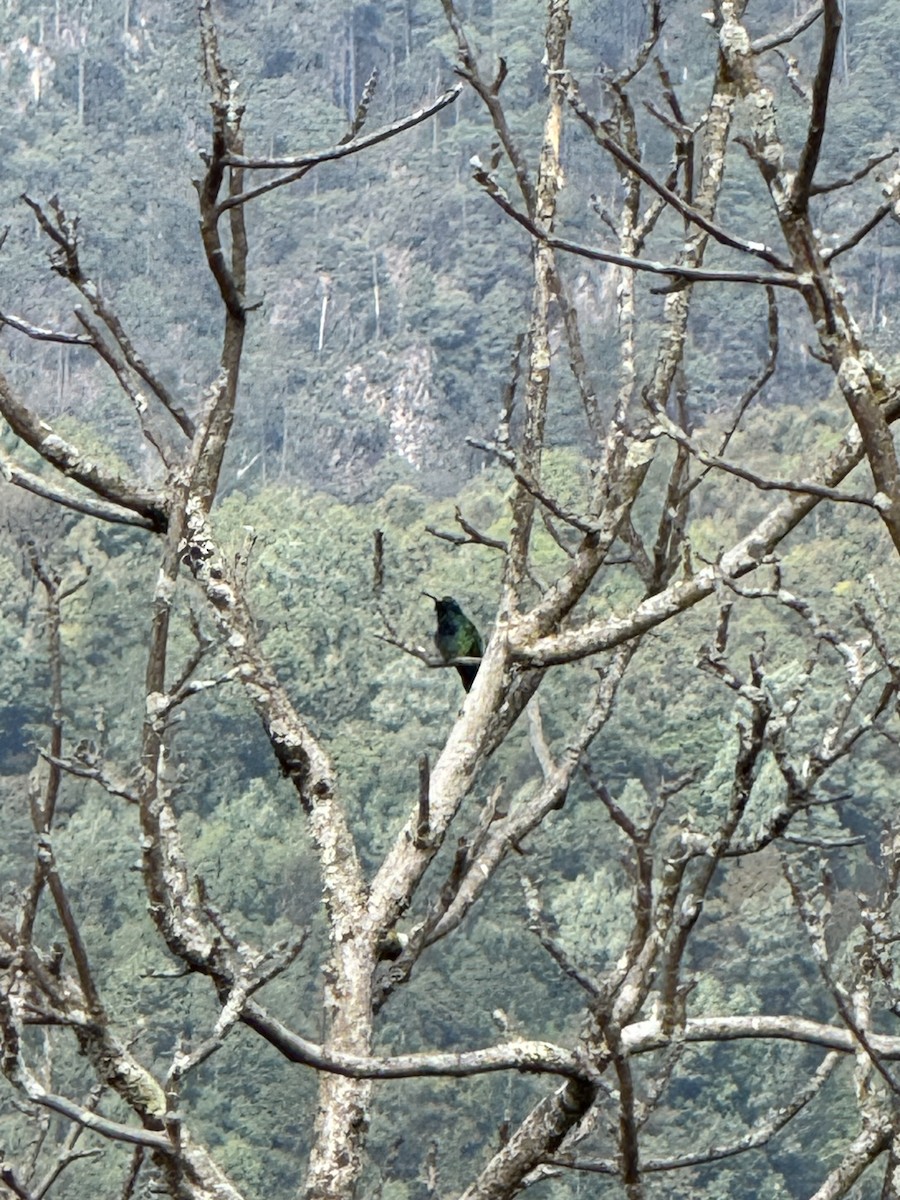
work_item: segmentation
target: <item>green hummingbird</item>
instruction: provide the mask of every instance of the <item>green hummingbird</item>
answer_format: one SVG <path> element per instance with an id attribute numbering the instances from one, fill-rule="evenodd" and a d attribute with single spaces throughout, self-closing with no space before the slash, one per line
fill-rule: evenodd
<path id="1" fill-rule="evenodd" d="M 437 627 L 434 637 L 436 648 L 446 663 L 459 658 L 481 658 L 483 654 L 483 642 L 476 626 L 463 612 L 457 600 L 449 595 L 440 599 L 426 592 L 421 593 L 434 601 L 437 618 Z M 466 693 L 470 690 L 478 670 L 478 664 L 455 664 Z"/>

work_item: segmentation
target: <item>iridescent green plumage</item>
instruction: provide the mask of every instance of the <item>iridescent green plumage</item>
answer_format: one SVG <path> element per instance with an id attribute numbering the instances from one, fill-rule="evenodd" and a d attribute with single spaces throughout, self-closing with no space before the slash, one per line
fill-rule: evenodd
<path id="1" fill-rule="evenodd" d="M 434 638 L 437 650 L 446 663 L 461 658 L 481 658 L 483 653 L 482 639 L 475 625 L 464 613 L 455 598 L 448 596 L 439 599 L 426 592 L 426 596 L 434 601 L 437 618 L 437 627 Z M 460 663 L 455 665 L 466 692 L 470 690 L 478 670 L 478 663 Z"/>

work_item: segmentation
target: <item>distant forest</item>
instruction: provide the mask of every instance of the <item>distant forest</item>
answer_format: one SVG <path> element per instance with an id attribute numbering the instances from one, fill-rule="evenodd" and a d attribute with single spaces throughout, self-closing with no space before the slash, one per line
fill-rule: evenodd
<path id="1" fill-rule="evenodd" d="M 896 781 L 900 767 L 900 458 L 893 429 L 900 412 L 900 188 L 897 12 L 876 0 L 710 0 L 388 0 L 4 0 L 0 39 L 0 1193 L 24 1200 L 173 1196 L 179 1200 L 508 1200 L 526 1191 L 543 1199 L 900 1200 L 900 909 Z"/>
<path id="2" fill-rule="evenodd" d="M 495 136 L 478 97 L 466 90 L 433 120 L 344 163 L 326 164 L 291 188 L 260 201 L 251 218 L 254 301 L 261 303 L 248 340 L 246 380 L 225 486 L 306 485 L 349 499 L 370 498 L 399 481 L 450 495 L 487 462 L 465 439 L 486 436 L 495 422 L 511 352 L 528 303 L 529 240 L 473 188 L 471 158 L 489 160 Z M 46 322 L 65 311 L 66 299 L 45 272 L 35 221 L 17 195 L 58 196 L 80 219 L 85 252 L 124 315 L 159 354 L 158 368 L 174 388 L 203 386 L 202 364 L 216 351 L 216 299 L 209 275 L 199 269 L 195 192 L 208 130 L 194 17 L 190 4 L 8 3 L 5 11 L 3 177 L 5 308 Z M 439 3 L 410 0 L 363 5 L 326 1 L 220 5 L 230 65 L 247 108 L 247 153 L 280 156 L 322 150 L 346 132 L 367 80 L 379 72 L 368 116 L 372 129 L 413 111 L 454 84 L 455 46 Z M 841 174 L 857 159 L 890 149 L 893 117 L 892 17 L 882 4 L 855 4 L 845 18 L 822 171 Z M 502 94 L 531 163 L 538 155 L 545 85 L 538 53 L 546 14 L 537 2 L 472 4 L 475 45 L 488 64 L 501 55 L 508 66 Z M 640 47 L 648 23 L 641 5 L 581 0 L 574 10 L 567 59 L 580 76 L 585 99 L 603 114 L 602 70 L 618 70 Z M 106 373 L 77 349 L 29 347 L 6 337 L 14 381 L 37 377 L 53 416 L 97 412 L 106 421 L 120 421 Z M 715 300 L 698 295 L 685 368 L 699 415 L 717 411 L 722 380 L 744 380 L 765 342 L 765 322 L 756 321 L 749 335 L 720 337 Z M 567 182 L 560 201 L 567 237 L 589 243 L 604 239 L 603 211 L 620 203 L 624 181 L 613 160 L 591 150 L 583 126 L 568 125 L 561 152 Z M 585 349 L 605 403 L 614 395 L 615 269 L 574 258 L 561 266 L 587 321 Z M 885 225 L 841 262 L 849 295 L 865 297 L 863 315 L 875 344 L 889 349 L 898 284 L 892 230 Z M 707 101 L 715 32 L 687 4 L 664 5 L 663 51 L 687 119 Z M 773 220 L 748 164 L 735 158 L 724 192 L 736 226 L 749 238 L 770 238 Z M 764 399 L 771 406 L 803 386 L 812 370 L 801 323 L 783 311 L 782 364 L 792 382 Z M 664 175 L 670 151 L 666 126 L 646 116 L 639 135 L 647 164 Z M 828 229 L 854 228 L 861 197 L 850 189 L 820 202 Z M 753 3 L 746 14 L 751 32 L 776 26 L 786 16 L 782 4 Z M 789 132 L 803 119 L 803 78 L 779 97 Z M 578 445 L 578 426 L 561 414 L 552 431 L 553 445 Z M 649 77 L 634 81 L 638 107 L 659 84 Z M 815 31 L 809 30 L 793 48 L 815 54 Z M 651 334 L 661 303 L 649 297 L 645 314 Z M 775 54 L 766 66 L 776 79 L 785 69 Z"/>

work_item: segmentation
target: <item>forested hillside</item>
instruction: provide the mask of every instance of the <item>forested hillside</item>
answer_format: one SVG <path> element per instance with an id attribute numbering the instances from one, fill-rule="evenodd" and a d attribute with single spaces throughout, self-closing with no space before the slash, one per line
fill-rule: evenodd
<path id="1" fill-rule="evenodd" d="M 303 483 L 356 500 L 402 481 L 450 495 L 486 461 L 464 442 L 491 429 L 528 289 L 528 241 L 472 187 L 470 158 L 490 156 L 493 134 L 477 97 L 467 90 L 436 118 L 356 158 L 322 166 L 292 188 L 261 199 L 250 216 L 253 298 L 262 304 L 247 343 L 247 378 L 225 486 Z M 33 215 L 16 199 L 24 188 L 36 198 L 57 195 L 81 220 L 85 252 L 134 333 L 158 349 L 156 366 L 173 387 L 197 388 L 217 340 L 215 285 L 198 267 L 196 197 L 190 183 L 209 140 L 206 99 L 199 85 L 195 20 L 190 4 L 9 3 L 5 13 L 3 209 L 11 232 L 4 249 L 5 309 L 46 322 L 66 312 L 66 298 L 48 277 Z M 368 120 L 373 129 L 411 112 L 452 85 L 455 48 L 439 3 L 396 2 L 375 5 L 276 3 L 223 5 L 232 70 L 251 113 L 246 132 L 248 153 L 278 155 L 323 149 L 345 133 L 370 72 L 380 73 Z M 827 175 L 892 146 L 891 14 L 875 4 L 850 13 L 822 169 Z M 544 88 L 540 48 L 545 15 L 541 4 L 485 4 L 473 13 L 477 47 L 486 59 L 502 54 L 510 71 L 502 90 L 512 126 L 533 160 L 539 146 Z M 603 107 L 598 71 L 628 62 L 647 27 L 641 7 L 612 2 L 576 5 L 569 54 L 590 103 Z M 76 419 L 86 406 L 122 424 L 121 451 L 131 446 L 107 371 L 77 350 L 12 346 L 15 369 L 38 366 L 51 411 Z M 575 124 L 562 150 L 567 183 L 561 197 L 567 234 L 575 240 L 603 240 L 602 208 L 614 209 L 621 191 L 620 173 Z M 721 406 L 720 379 L 748 377 L 765 342 L 764 321 L 740 338 L 717 337 L 715 298 L 698 296 L 688 368 L 701 412 Z M 688 116 L 706 101 L 715 33 L 687 6 L 671 5 L 663 35 L 666 64 Z M 563 264 L 590 328 L 584 345 L 604 399 L 617 384 L 608 367 L 615 321 L 615 274 L 608 266 L 575 260 Z M 841 265 L 851 294 L 863 285 L 863 312 L 879 345 L 887 348 L 898 282 L 890 231 L 878 229 Z M 773 221 L 752 181 L 752 167 L 736 157 L 725 185 L 730 215 L 746 236 L 769 237 Z M 781 362 L 800 381 L 810 372 L 805 329 L 787 324 Z M 640 131 L 647 163 L 664 174 L 670 153 L 666 128 L 648 117 Z M 853 229 L 857 193 L 838 192 L 820 202 L 828 229 Z M 764 30 L 784 19 L 783 5 L 755 4 L 748 13 L 748 28 Z M 803 99 L 784 85 L 785 121 L 802 121 Z M 636 104 L 654 97 L 659 81 L 636 79 Z M 580 433 L 562 418 L 554 436 L 570 444 Z M 810 29 L 796 45 L 815 61 L 816 34 Z M 782 87 L 783 67 L 775 54 L 765 68 Z M 729 303 L 755 304 L 752 295 L 730 297 Z"/>
<path id="2" fill-rule="evenodd" d="M 146 1196 L 319 1200 L 615 1196 L 777 1198 L 900 1197 L 897 776 L 898 770 L 900 471 L 892 427 L 900 411 L 900 182 L 896 20 L 876 0 L 633 4 L 623 0 L 197 0 L 6 0 L 0 16 L 0 514 L 0 1191 L 27 1200 Z M 435 599 L 453 595 L 481 631 L 482 656 L 434 643 Z"/>

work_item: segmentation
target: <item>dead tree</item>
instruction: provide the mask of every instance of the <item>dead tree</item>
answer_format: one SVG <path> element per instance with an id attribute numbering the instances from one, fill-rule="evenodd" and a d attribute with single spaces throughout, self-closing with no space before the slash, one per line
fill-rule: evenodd
<path id="1" fill-rule="evenodd" d="M 548 97 L 539 154 L 529 154 L 502 102 L 506 62 L 488 76 L 454 0 L 442 0 L 464 81 L 423 109 L 373 134 L 363 133 L 368 91 L 346 138 L 328 151 L 276 158 L 245 153 L 242 107 L 221 61 L 207 0 L 199 2 L 205 72 L 212 99 L 212 139 L 197 186 L 203 247 L 223 308 L 221 363 L 199 403 L 177 398 L 143 357 L 82 261 L 76 226 L 60 202 L 26 199 L 52 249 L 54 268 L 82 297 L 75 331 L 49 329 L 7 314 L 2 321 L 26 337 L 90 347 L 111 369 L 165 468 L 159 488 L 111 472 L 53 429 L 0 377 L 0 411 L 13 433 L 46 463 L 40 475 L 4 457 L 7 481 L 90 518 L 134 525 L 154 541 L 159 565 L 146 641 L 145 711 L 138 764 L 108 764 L 87 745 L 67 746 L 58 701 L 60 608 L 71 588 L 34 552 L 29 562 L 46 600 L 54 702 L 50 736 L 29 797 L 35 841 L 33 880 L 0 925 L 2 1069 L 25 1103 L 135 1150 L 126 1195 L 147 1159 L 171 1196 L 238 1197 L 241 1193 L 193 1130 L 180 1088 L 241 1024 L 299 1069 L 318 1072 L 318 1101 L 303 1194 L 345 1200 L 362 1188 L 374 1080 L 521 1072 L 547 1081 L 540 1098 L 475 1165 L 465 1198 L 500 1200 L 551 1174 L 594 1172 L 616 1177 L 629 1200 L 651 1194 L 655 1174 L 717 1162 L 764 1146 L 816 1099 L 842 1058 L 855 1062 L 859 1131 L 814 1194 L 841 1197 L 877 1158 L 885 1164 L 885 1195 L 895 1195 L 897 1061 L 900 1041 L 883 1023 L 896 1002 L 892 958 L 898 867 L 896 837 L 885 838 L 880 889 L 858 912 L 863 949 L 848 963 L 833 963 L 828 932 L 828 856 L 860 841 L 832 820 L 839 796 L 828 780 L 893 720 L 899 679 L 888 604 L 875 597 L 845 629 L 787 586 L 777 550 L 821 504 L 870 511 L 900 551 L 900 484 L 891 426 L 900 410 L 897 373 L 867 346 L 835 275 L 835 263 L 883 219 L 900 215 L 900 174 L 884 177 L 882 204 L 830 250 L 813 220 L 815 197 L 832 186 L 816 179 L 842 14 L 836 0 L 815 5 L 788 30 L 753 41 L 736 2 L 714 5 L 715 73 L 707 108 L 689 121 L 661 59 L 661 7 L 650 4 L 646 39 L 628 70 L 604 75 L 605 118 L 594 113 L 565 58 L 571 19 L 567 0 L 548 0 L 543 59 Z M 514 490 L 506 538 L 488 537 L 461 513 L 453 542 L 482 544 L 503 557 L 496 623 L 473 686 L 434 764 L 421 763 L 418 789 L 378 866 L 368 874 L 330 754 L 267 657 L 241 571 L 218 541 L 213 509 L 234 413 L 249 305 L 245 209 L 257 197 L 429 119 L 466 84 L 487 108 L 496 141 L 489 161 L 475 164 L 474 181 L 532 240 L 533 286 L 529 317 L 494 437 L 476 443 L 506 468 Z M 577 789 L 624 847 L 633 900 L 616 933 L 625 948 L 614 965 L 600 972 L 567 945 L 527 859 L 522 875 L 526 921 L 550 959 L 583 995 L 584 1024 L 568 1045 L 509 1032 L 496 1044 L 402 1054 L 374 1054 L 379 1016 L 434 947 L 456 934 L 517 850 L 534 844 Z M 329 942 L 319 1038 L 273 1011 L 261 991 L 296 959 L 305 939 L 259 948 L 230 926 L 195 879 L 175 813 L 168 762 L 172 712 L 200 691 L 226 680 L 243 689 L 304 815 L 318 860 Z M 133 807 L 141 838 L 143 881 L 155 932 L 184 971 L 208 977 L 219 1011 L 206 1036 L 176 1050 L 162 1075 L 115 1035 L 54 851 L 56 800 L 68 774 L 89 780 Z M 709 629 L 698 667 L 719 685 L 732 731 L 723 741 L 729 767 L 710 801 L 695 770 L 647 781 L 640 803 L 618 797 L 592 767 L 592 749 L 614 716 L 620 691 L 656 632 L 676 626 L 702 605 Z M 721 1012 L 693 1007 L 690 951 L 706 905 L 734 861 L 777 854 L 833 1010 L 831 1021 L 798 1012 Z M 782 1040 L 822 1048 L 822 1061 L 793 1087 L 789 1101 L 728 1142 L 661 1156 L 646 1152 L 648 1123 L 690 1046 L 750 1039 Z M 847 431 L 825 451 L 812 444 L 801 466 L 772 477 L 730 450 L 753 402 L 778 367 L 778 294 L 796 293 L 849 412 Z M 759 288 L 767 309 L 767 356 L 715 441 L 695 427 L 683 379 L 691 310 L 700 289 Z M 606 247 L 568 238 L 560 215 L 564 138 L 576 127 L 617 164 L 623 202 L 602 217 L 615 242 Z M 828 697 L 802 727 L 797 716 L 817 685 L 820 658 L 813 655 L 786 692 L 764 654 L 733 650 L 734 613 L 765 605 L 787 616 L 806 643 L 830 655 Z M 598 392 L 584 352 L 585 333 L 564 264 L 579 258 L 615 267 L 619 381 L 610 402 Z M 546 432 L 563 363 L 573 374 L 589 439 L 590 481 L 578 506 L 557 496 L 544 479 Z M 785 146 L 759 62 L 814 23 L 821 33 L 804 142 Z M 30 1058 L 27 1025 L 68 1033 L 128 1117 L 102 1116 L 98 1099 L 61 1095 Z M 773 498 L 716 556 L 704 558 L 692 541 L 692 514 L 704 490 L 736 477 Z M 732 155 L 743 153 L 759 168 L 781 236 L 777 247 L 729 227 L 719 201 Z M 489 763 L 526 711 L 537 774 L 530 790 L 487 796 L 475 829 L 460 828 L 464 800 L 482 791 Z M 200 593 L 229 662 L 213 679 L 197 677 L 209 649 L 202 637 L 186 663 L 173 666 L 173 602 L 185 586 Z M 554 669 L 589 659 L 597 670 L 562 738 L 545 733 L 538 691 Z M 658 101 L 646 108 L 672 137 L 672 166 L 665 178 L 644 163 L 632 85 L 655 72 Z M 665 295 L 651 358 L 638 350 L 639 300 L 650 276 Z M 627 578 L 629 603 L 597 616 L 590 589 L 611 569 Z M 537 523 L 557 544 L 562 564 L 550 580 L 534 567 Z M 45 1195 L 21 1162 L 4 1164 L 2 1182 L 17 1196 Z M 47 905 L 64 938 L 57 950 L 39 943 L 35 917 Z M 435 666 L 445 665 L 396 634 L 387 613 L 385 637 Z M 148 414 L 167 414 L 178 450 L 174 453 Z M 434 1192 L 439 1144 L 420 1156 Z M 651 239 L 665 225 L 669 253 L 655 258 Z M 458 850 L 443 878 L 440 851 L 456 837 Z M 60 1155 L 61 1170 L 76 1155 L 74 1131 Z"/>

